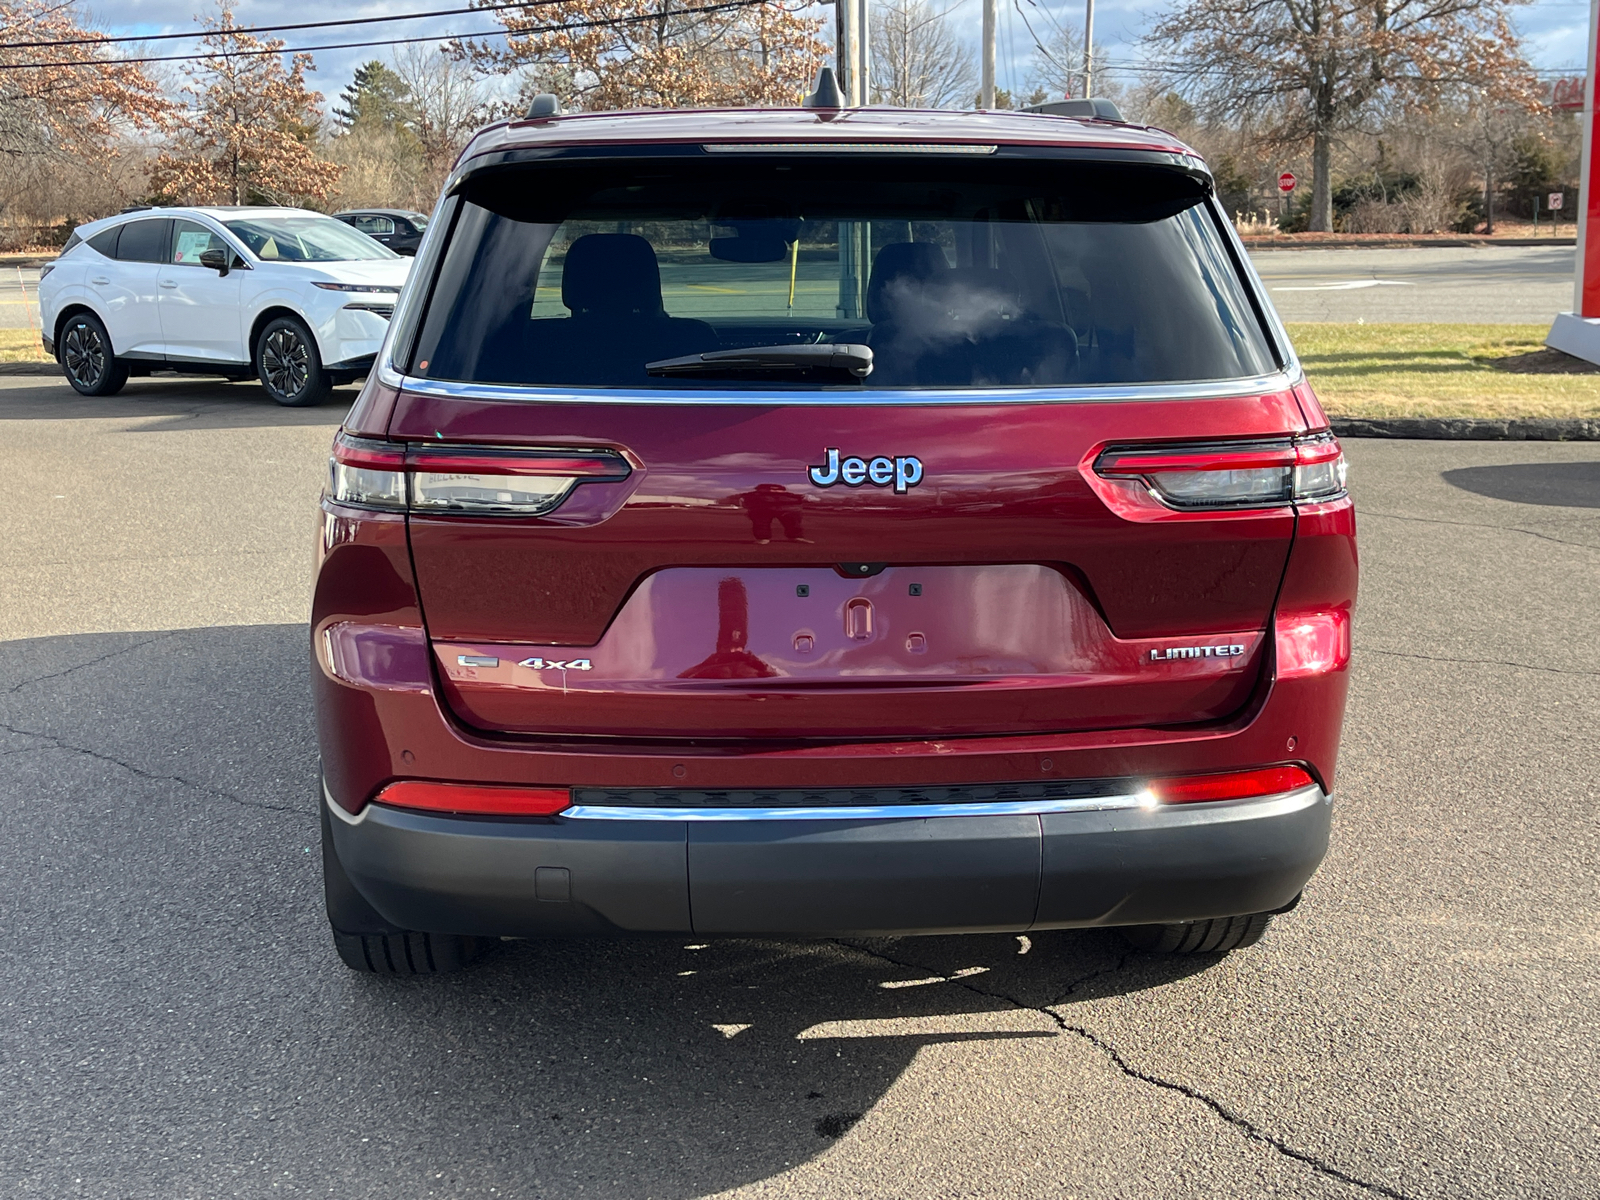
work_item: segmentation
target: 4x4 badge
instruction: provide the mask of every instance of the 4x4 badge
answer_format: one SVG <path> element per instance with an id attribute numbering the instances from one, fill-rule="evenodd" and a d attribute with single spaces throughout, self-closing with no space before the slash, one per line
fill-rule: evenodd
<path id="1" fill-rule="evenodd" d="M 565 661 L 538 657 L 531 657 L 520 661 L 517 665 L 538 670 L 581 670 L 586 671 L 593 668 L 589 658 L 579 658 Z"/>
<path id="2" fill-rule="evenodd" d="M 827 488 L 839 483 L 852 488 L 867 483 L 880 487 L 892 486 L 895 494 L 905 494 L 909 488 L 919 485 L 923 478 L 923 465 L 915 456 L 877 456 L 867 459 L 848 457 L 841 461 L 838 448 L 828 448 L 825 452 L 825 465 L 808 467 L 809 480 L 818 487 Z"/>

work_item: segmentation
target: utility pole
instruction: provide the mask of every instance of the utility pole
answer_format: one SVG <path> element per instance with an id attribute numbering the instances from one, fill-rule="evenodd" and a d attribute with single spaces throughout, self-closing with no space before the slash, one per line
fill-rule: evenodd
<path id="1" fill-rule="evenodd" d="M 847 107 L 856 107 L 859 103 L 859 73 L 857 67 L 859 55 L 857 47 L 861 20 L 857 9 L 862 0 L 835 0 L 836 16 L 836 76 Z"/>
<path id="2" fill-rule="evenodd" d="M 871 91 L 870 0 L 855 0 L 858 14 L 858 31 L 856 51 L 859 68 L 859 104 L 864 106 L 872 102 Z"/>
<path id="3" fill-rule="evenodd" d="M 1094 0 L 1085 0 L 1086 4 L 1084 58 L 1084 95 L 1086 99 L 1093 95 L 1093 48 L 1094 20 Z"/>
<path id="4" fill-rule="evenodd" d="M 983 0 L 982 17 L 981 80 L 981 88 L 978 108 L 985 110 L 993 110 L 995 106 L 996 19 L 997 0 Z"/>

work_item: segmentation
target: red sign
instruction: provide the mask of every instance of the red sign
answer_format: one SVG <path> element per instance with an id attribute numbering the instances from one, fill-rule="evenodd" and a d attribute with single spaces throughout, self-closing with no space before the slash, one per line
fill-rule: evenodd
<path id="1" fill-rule="evenodd" d="M 1548 209 L 1551 211 L 1557 211 L 1562 209 L 1564 205 L 1564 193 L 1558 192 L 1552 192 L 1547 195 Z"/>
<path id="2" fill-rule="evenodd" d="M 1552 89 L 1552 106 L 1558 109 L 1581 111 L 1583 107 L 1586 81 L 1583 77 L 1571 77 L 1556 80 Z"/>
<path id="3" fill-rule="evenodd" d="M 1296 176 L 1291 172 L 1285 171 L 1278 177 L 1278 187 L 1281 193 L 1287 194 L 1293 191 L 1297 184 Z"/>

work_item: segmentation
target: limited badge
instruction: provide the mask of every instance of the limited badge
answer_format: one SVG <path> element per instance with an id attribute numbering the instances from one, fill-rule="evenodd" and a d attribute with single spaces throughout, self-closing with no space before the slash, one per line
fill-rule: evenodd
<path id="1" fill-rule="evenodd" d="M 810 481 L 818 487 L 827 488 L 841 483 L 852 488 L 867 484 L 879 487 L 892 487 L 896 494 L 904 494 L 923 480 L 923 464 L 915 456 L 877 456 L 867 459 L 852 456 L 841 459 L 841 451 L 835 447 L 825 450 L 825 464 L 820 466 L 814 465 L 807 468 Z"/>

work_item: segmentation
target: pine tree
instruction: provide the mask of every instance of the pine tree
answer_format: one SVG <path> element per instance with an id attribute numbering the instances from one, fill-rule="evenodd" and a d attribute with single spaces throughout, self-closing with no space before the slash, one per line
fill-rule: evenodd
<path id="1" fill-rule="evenodd" d="M 334 108 L 334 116 L 346 129 L 362 121 L 375 121 L 386 126 L 409 124 L 414 120 L 409 91 L 404 81 L 391 67 L 373 59 L 356 69 L 352 82 L 340 94 L 341 106 Z"/>

